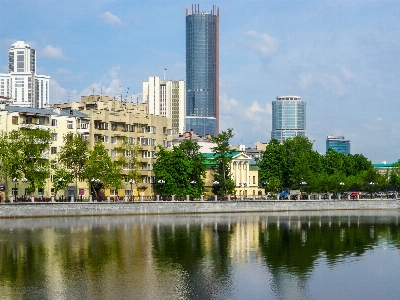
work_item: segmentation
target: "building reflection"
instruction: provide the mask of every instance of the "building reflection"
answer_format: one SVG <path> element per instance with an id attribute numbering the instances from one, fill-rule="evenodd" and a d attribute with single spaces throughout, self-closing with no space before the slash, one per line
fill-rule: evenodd
<path id="1" fill-rule="evenodd" d="M 58 299 L 82 298 L 125 299 L 133 297 L 139 299 L 164 299 L 167 294 L 172 298 L 198 299 L 232 298 L 238 283 L 235 278 L 239 269 L 251 262 L 258 266 L 263 266 L 265 278 L 270 278 L 270 288 L 277 298 L 306 298 L 308 281 L 319 259 L 324 259 L 332 266 L 347 256 L 361 256 L 378 244 L 379 239 L 385 239 L 395 247 L 400 248 L 400 235 L 398 224 L 398 211 L 381 216 L 366 213 L 361 216 L 357 211 L 338 214 L 289 214 L 285 213 L 157 216 L 110 217 L 30 220 L 0 220 L 0 236 L 3 242 L 0 246 L 0 275 L 3 280 L 0 289 L 6 298 L 32 298 L 32 293 L 54 296 Z"/>

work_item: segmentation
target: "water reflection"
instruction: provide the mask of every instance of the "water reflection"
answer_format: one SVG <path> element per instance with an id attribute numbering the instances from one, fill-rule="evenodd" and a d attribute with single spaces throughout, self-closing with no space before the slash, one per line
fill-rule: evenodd
<path id="1" fill-rule="evenodd" d="M 280 213 L 171 216 L 145 216 L 0 220 L 0 296 L 10 299 L 167 299 L 201 299 L 241 299 L 245 298 L 290 299 L 319 298 L 319 295 L 334 299 L 335 293 L 323 295 L 330 283 L 313 284 L 329 273 L 330 279 L 340 281 L 343 274 L 349 276 L 344 267 L 368 263 L 368 267 L 374 266 L 367 259 L 390 249 L 391 262 L 384 266 L 386 274 L 359 274 L 366 282 L 372 276 L 386 282 L 400 279 L 396 272 L 400 266 L 399 246 L 400 237 L 397 211 L 345 211 L 347 212 L 299 213 L 294 214 Z M 385 288 L 387 298 L 400 291 L 396 284 L 390 289 Z M 365 295 L 354 292 L 353 300 Z M 331 270 L 343 272 L 336 275 Z"/>

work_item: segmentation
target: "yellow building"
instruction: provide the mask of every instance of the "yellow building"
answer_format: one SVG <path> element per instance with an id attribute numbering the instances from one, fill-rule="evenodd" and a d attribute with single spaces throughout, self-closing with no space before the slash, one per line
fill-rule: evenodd
<path id="1" fill-rule="evenodd" d="M 117 147 L 120 147 L 124 139 L 133 144 L 140 146 L 141 150 L 139 159 L 141 162 L 140 174 L 142 175 L 141 182 L 135 182 L 132 186 L 129 182 L 129 178 L 125 177 L 124 187 L 118 191 L 113 188 L 107 189 L 104 196 L 118 197 L 130 196 L 132 192 L 134 196 L 152 196 L 154 179 L 153 166 L 155 159 L 154 155 L 157 150 L 157 146 L 160 145 L 165 148 L 172 148 L 172 119 L 170 118 L 148 114 L 148 103 L 135 103 L 116 100 L 111 97 L 105 96 L 93 95 L 91 96 L 83 96 L 80 102 L 61 104 L 60 107 L 80 111 L 87 115 L 91 119 L 90 123 L 88 140 L 91 150 L 97 141 L 102 140 L 112 159 L 116 159 L 118 155 Z M 130 169 L 126 168 L 123 173 L 127 174 Z M 87 190 L 84 195 L 89 195 Z"/>

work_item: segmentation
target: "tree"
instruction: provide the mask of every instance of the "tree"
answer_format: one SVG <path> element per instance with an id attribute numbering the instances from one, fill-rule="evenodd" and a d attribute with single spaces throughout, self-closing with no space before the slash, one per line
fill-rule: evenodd
<path id="1" fill-rule="evenodd" d="M 70 171 L 70 176 L 65 176 L 65 180 L 70 180 L 65 184 L 75 181 L 75 186 L 77 191 L 77 182 L 78 178 L 81 178 L 84 172 L 89 153 L 88 148 L 88 142 L 83 140 L 82 136 L 78 134 L 74 135 L 68 134 L 63 137 L 64 143 L 59 152 L 58 158 L 60 163 L 66 168 Z"/>
<path id="2" fill-rule="evenodd" d="M 109 187 L 115 187 L 117 190 L 122 184 L 120 172 L 117 162 L 113 162 L 108 154 L 108 152 L 103 143 L 99 140 L 94 146 L 93 150 L 89 150 L 89 155 L 86 164 L 85 169 L 82 175 L 82 177 L 86 179 L 88 183 L 95 191 L 98 197 L 100 190 Z M 91 179 L 98 179 L 92 183 Z"/>
<path id="3" fill-rule="evenodd" d="M 28 128 L 19 130 L 20 147 L 18 156 L 24 160 L 20 166 L 21 174 L 24 174 L 28 181 L 28 192 L 30 193 L 34 192 L 36 188 L 39 189 L 44 188 L 45 182 L 50 175 L 49 160 L 41 156 L 48 151 L 51 140 L 51 135 L 50 131 L 46 130 Z M 13 139 L 19 136 L 18 134 L 14 134 Z"/>
<path id="4" fill-rule="evenodd" d="M 212 190 L 215 195 L 221 195 L 234 194 L 235 188 L 235 184 L 231 177 L 231 173 L 230 164 L 232 160 L 232 155 L 233 151 L 229 148 L 229 140 L 234 136 L 233 131 L 230 127 L 227 131 L 223 131 L 216 136 L 212 136 L 212 142 L 216 144 L 216 146 L 212 148 L 215 163 L 214 170 L 214 182 Z"/>
<path id="5" fill-rule="evenodd" d="M 118 157 L 116 161 L 120 169 L 126 169 L 129 171 L 125 175 L 126 179 L 129 179 L 135 181 L 133 182 L 137 187 L 137 184 L 141 182 L 142 176 L 139 170 L 142 163 L 139 159 L 140 155 L 142 152 L 142 148 L 139 146 L 132 143 L 129 143 L 127 138 L 123 136 L 121 146 L 115 148 L 118 152 Z"/>
<path id="6" fill-rule="evenodd" d="M 284 180 L 284 171 L 286 167 L 286 160 L 285 149 L 283 145 L 279 143 L 279 141 L 273 138 L 267 146 L 266 150 L 261 152 L 261 156 L 257 163 L 259 170 L 259 176 L 261 184 L 266 187 L 273 192 L 278 192 L 282 188 L 282 184 Z"/>
<path id="7" fill-rule="evenodd" d="M 157 159 L 153 166 L 153 170 L 155 174 L 155 183 L 154 188 L 156 193 L 162 195 L 174 195 L 181 197 L 188 195 L 199 197 L 204 191 L 205 168 L 203 155 L 199 152 L 200 148 L 196 141 L 189 140 L 185 140 L 178 146 L 173 147 L 172 151 L 168 151 L 160 146 L 158 151 L 156 154 Z"/>
<path id="8" fill-rule="evenodd" d="M 60 190 L 64 190 L 68 185 L 68 183 L 72 182 L 72 177 L 71 172 L 69 172 L 62 168 L 59 168 L 55 170 L 55 171 L 53 183 L 54 193 L 56 197 L 58 191 Z"/>

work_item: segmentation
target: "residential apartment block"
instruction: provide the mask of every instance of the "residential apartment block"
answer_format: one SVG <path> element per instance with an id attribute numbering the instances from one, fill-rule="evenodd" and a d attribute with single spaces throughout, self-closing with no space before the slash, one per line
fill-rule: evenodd
<path id="1" fill-rule="evenodd" d="M 92 95 L 90 96 L 82 96 L 81 102 L 76 102 L 64 104 L 59 104 L 60 108 L 76 110 L 81 111 L 89 117 L 90 121 L 89 135 L 88 138 L 91 149 L 99 139 L 103 142 L 111 157 L 116 159 L 118 155 L 118 149 L 125 140 L 140 147 L 140 153 L 141 169 L 139 170 L 142 176 L 141 182 L 136 182 L 134 188 L 134 196 L 149 196 L 153 195 L 153 186 L 154 180 L 153 165 L 155 161 L 155 154 L 158 145 L 167 148 L 172 148 L 172 119 L 164 116 L 149 114 L 148 103 L 135 103 L 116 100 L 107 96 Z M 122 189 L 118 191 L 112 188 L 106 191 L 106 195 L 123 197 L 131 193 L 129 178 L 125 178 L 125 185 Z M 127 173 L 129 169 L 123 170 Z"/>
<path id="2" fill-rule="evenodd" d="M 50 161 L 51 170 L 50 177 L 46 182 L 44 188 L 35 192 L 36 195 L 49 197 L 52 193 L 52 182 L 55 168 L 57 165 L 57 155 L 64 142 L 64 136 L 68 134 L 81 134 L 88 137 L 89 131 L 89 119 L 87 115 L 81 112 L 74 110 L 62 110 L 58 108 L 52 109 L 40 109 L 27 107 L 11 106 L 2 104 L 0 107 L 0 130 L 4 132 L 10 132 L 14 130 L 25 129 L 38 129 L 49 130 L 51 133 L 51 144 L 47 152 L 42 154 L 42 159 Z M 16 196 L 21 197 L 25 195 L 25 189 L 28 183 L 18 182 L 12 182 L 10 177 L 7 182 L 1 183 L 18 188 Z M 65 192 L 65 196 L 74 195 L 75 191 L 75 185 L 71 185 Z M 86 184 L 82 182 L 78 184 L 78 188 L 82 189 L 86 189 Z M 8 192 L 11 196 L 11 189 L 8 189 Z"/>

